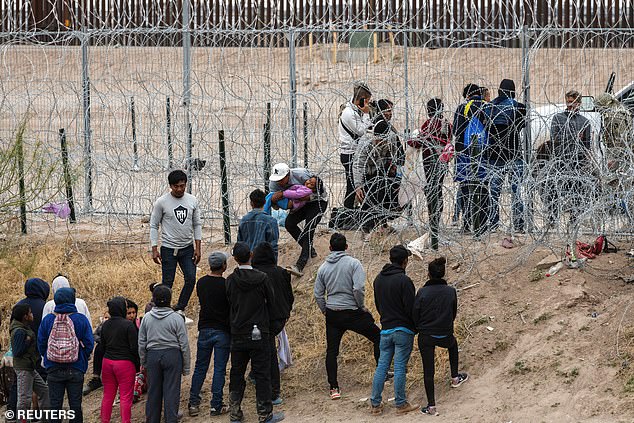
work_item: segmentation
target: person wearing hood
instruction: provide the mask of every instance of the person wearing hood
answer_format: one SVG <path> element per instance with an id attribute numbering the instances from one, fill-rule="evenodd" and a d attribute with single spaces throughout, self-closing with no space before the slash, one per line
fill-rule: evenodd
<path id="1" fill-rule="evenodd" d="M 365 285 L 366 275 L 360 261 L 346 253 L 348 247 L 346 237 L 339 233 L 334 233 L 330 239 L 330 254 L 317 272 L 314 289 L 314 296 L 319 309 L 325 316 L 327 344 L 326 359 L 326 368 L 330 390 L 330 399 L 335 400 L 340 399 L 341 395 L 337 375 L 337 361 L 341 340 L 346 331 L 350 330 L 365 337 L 373 343 L 373 352 L 377 364 L 379 359 L 380 330 L 376 325 L 372 316 L 365 306 Z"/>
<path id="2" fill-rule="evenodd" d="M 368 130 L 372 128 L 373 124 L 370 118 L 370 114 L 372 94 L 369 88 L 363 83 L 356 83 L 353 89 L 353 95 L 351 101 L 346 104 L 340 115 L 338 125 L 338 135 L 340 143 L 340 160 L 344 168 L 346 180 L 346 190 L 343 204 L 346 209 L 354 209 L 355 195 L 355 189 L 353 173 L 354 159 L 354 155 L 359 145 L 359 141 L 364 138 Z"/>
<path id="3" fill-rule="evenodd" d="M 276 343 L 276 337 L 281 332 L 290 316 L 294 300 L 294 296 L 291 281 L 291 274 L 285 269 L 276 265 L 275 255 L 272 245 L 264 241 L 258 245 L 253 252 L 252 266 L 267 275 L 272 288 L 276 295 L 272 297 L 269 306 L 269 337 L 272 397 L 272 401 L 274 405 L 282 404 L 281 391 L 280 373 Z"/>
<path id="4" fill-rule="evenodd" d="M 94 346 L 94 340 L 91 326 L 85 315 L 78 313 L 75 303 L 75 291 L 71 288 L 59 288 L 54 295 L 55 306 L 54 313 L 44 317 L 40 326 L 38 334 L 38 349 L 43 358 L 44 365 L 48 374 L 47 380 L 49 389 L 50 403 L 51 410 L 61 410 L 63 405 L 64 393 L 68 391 L 68 401 L 70 409 L 74 411 L 75 417 L 69 423 L 83 422 L 82 405 L 82 389 L 90 355 Z M 72 324 L 77 340 L 77 357 L 74 356 L 74 348 L 67 350 L 57 349 L 68 340 L 62 338 L 55 339 L 56 333 L 62 334 L 67 324 Z"/>
<path id="5" fill-rule="evenodd" d="M 228 408 L 223 401 L 223 391 L 225 383 L 226 369 L 230 354 L 230 345 L 231 341 L 229 321 L 229 305 L 226 292 L 226 282 L 223 275 L 227 268 L 227 255 L 221 251 L 211 252 L 208 258 L 209 273 L 198 280 L 196 290 L 200 305 L 200 311 L 198 323 L 198 334 L 196 360 L 191 385 L 188 407 L 189 415 L 193 417 L 198 416 L 201 400 L 200 393 L 208 371 L 212 354 L 214 358 L 213 373 L 211 388 L 210 415 L 216 416 L 228 413 Z"/>
<path id="6" fill-rule="evenodd" d="M 583 205 L 590 197 L 591 189 L 588 185 L 588 177 L 591 173 L 591 126 L 589 120 L 580 114 L 582 96 L 578 91 L 570 91 L 565 94 L 566 110 L 555 115 L 552 121 L 550 131 L 550 138 L 544 146 L 553 174 L 547 183 L 545 191 L 545 200 L 550 225 L 554 227 L 559 217 L 560 210 L 570 212 L 570 224 L 576 223 L 578 217 L 583 211 Z"/>
<path id="7" fill-rule="evenodd" d="M 102 399 L 100 416 L 102 423 L 109 423 L 112 415 L 114 399 L 118 390 L 120 397 L 120 413 L 122 423 L 131 423 L 131 411 L 133 400 L 133 391 L 136 373 L 139 368 L 140 361 L 138 350 L 138 332 L 134 322 L 127 319 L 127 313 L 128 303 L 124 297 L 113 297 L 107 304 L 110 317 L 103 325 L 101 333 L 101 340 L 104 350 L 104 355 L 101 374 L 104 391 Z"/>
<path id="8" fill-rule="evenodd" d="M 525 162 L 523 154 L 524 149 L 522 145 L 522 130 L 526 125 L 526 106 L 515 99 L 516 95 L 514 80 L 503 79 L 500 84 L 498 95 L 492 102 L 492 123 L 490 127 L 490 134 L 489 143 L 484 152 L 489 168 L 487 175 L 489 180 L 490 200 L 488 218 L 490 230 L 499 227 L 499 201 L 503 185 L 508 175 L 511 186 L 512 221 L 515 232 L 524 232 L 524 207 L 521 197 L 521 185 L 523 181 L 525 169 Z"/>
<path id="9" fill-rule="evenodd" d="M 49 397 L 48 388 L 46 383 L 36 370 L 36 366 L 40 360 L 40 356 L 37 351 L 36 346 L 36 336 L 30 325 L 34 317 L 31 308 L 28 304 L 16 304 L 12 311 L 10 325 L 10 331 L 11 347 L 13 354 L 13 368 L 16 374 L 17 388 L 17 410 L 28 410 L 31 406 L 33 391 L 37 394 L 39 402 L 39 410 L 47 409 L 49 405 Z"/>
<path id="10" fill-rule="evenodd" d="M 53 279 L 52 283 L 53 295 L 61 288 L 71 288 L 70 283 L 68 278 L 60 274 L 59 274 Z M 76 297 L 75 304 L 77 311 L 87 317 L 88 320 L 92 327 L 92 322 L 90 313 L 88 307 L 86 303 L 83 299 Z M 54 312 L 55 304 L 54 300 L 49 300 L 44 306 L 42 314 L 45 316 Z"/>
<path id="11" fill-rule="evenodd" d="M 190 348 L 184 318 L 170 307 L 172 296 L 172 290 L 167 286 L 162 284 L 156 286 L 153 291 L 153 300 L 155 306 L 142 320 L 138 336 L 138 348 L 141 365 L 147 369 L 148 381 L 148 393 L 146 405 L 146 423 L 161 423 L 162 408 L 165 414 L 164 419 L 165 423 L 177 423 L 178 419 L 181 388 L 181 377 L 190 374 Z"/>
<path id="12" fill-rule="evenodd" d="M 415 326 L 412 315 L 415 293 L 415 288 L 413 282 L 405 273 L 410 257 L 412 253 L 402 245 L 397 245 L 390 249 L 390 263 L 385 265 L 374 281 L 374 292 L 375 304 L 381 318 L 380 358 L 374 375 L 371 400 L 371 413 L 376 416 L 383 412 L 382 394 L 384 385 L 392 359 L 394 359 L 394 380 L 395 404 L 398 414 L 404 414 L 417 409 L 419 405 L 412 405 L 407 401 L 406 392 L 406 380 L 407 366 L 413 347 L 415 332 Z"/>
<path id="13" fill-rule="evenodd" d="M 271 380 L 269 339 L 270 333 L 270 310 L 274 293 L 267 274 L 253 268 L 251 264 L 252 252 L 246 243 L 238 242 L 233 247 L 232 254 L 238 266 L 226 280 L 226 287 L 230 310 L 231 344 L 231 363 L 229 395 L 230 419 L 233 423 L 244 420 L 241 405 L 246 384 L 244 378 L 249 360 L 251 363 L 252 374 L 256 382 L 256 407 L 259 422 L 275 423 L 284 419 L 283 413 L 272 413 Z"/>
<path id="14" fill-rule="evenodd" d="M 37 335 L 43 314 L 44 307 L 50 292 L 50 287 L 47 282 L 39 278 L 30 278 L 25 282 L 24 289 L 26 297 L 16 303 L 16 305 L 28 305 L 31 309 L 34 318 L 29 323 L 31 330 Z M 11 386 L 7 406 L 7 411 L 13 411 L 15 416 L 17 409 L 17 380 L 14 380 Z M 36 364 L 36 370 L 45 382 L 47 377 L 46 371 L 38 360 Z"/>
<path id="15" fill-rule="evenodd" d="M 440 98 L 431 98 L 426 105 L 428 118 L 421 126 L 419 136 L 409 142 L 411 146 L 422 149 L 422 162 L 425 178 L 424 192 L 426 197 L 430 224 L 430 231 L 432 235 L 432 248 L 437 251 L 440 222 L 443 210 L 443 197 L 442 190 L 445 176 L 448 170 L 448 159 L 442 159 L 447 146 L 451 144 L 452 124 L 443 116 L 444 104 Z"/>
<path id="16" fill-rule="evenodd" d="M 397 173 L 398 167 L 403 165 L 405 160 L 404 151 L 400 141 L 390 122 L 385 117 L 377 121 L 372 130 L 373 136 L 361 144 L 355 154 L 353 172 L 354 182 L 357 198 L 361 205 L 363 221 L 361 226 L 365 235 L 364 240 L 368 241 L 373 230 L 378 227 L 388 228 L 387 221 L 394 217 L 392 212 L 398 206 L 398 184 Z M 387 110 L 382 111 L 391 119 L 391 108 L 388 114 Z M 384 107 L 388 107 L 389 103 L 385 103 Z"/>
<path id="17" fill-rule="evenodd" d="M 455 288 L 449 286 L 444 278 L 446 261 L 445 257 L 439 257 L 430 262 L 428 266 L 429 279 L 423 287 L 418 290 L 415 298 L 413 310 L 413 317 L 418 335 L 418 344 L 422 359 L 424 375 L 424 386 L 429 404 L 421 409 L 422 414 L 437 415 L 434 392 L 434 384 L 435 364 L 434 359 L 436 346 L 448 349 L 451 372 L 451 387 L 455 389 L 468 379 L 468 373 L 458 373 L 458 345 L 454 335 L 454 323 L 457 313 L 457 294 Z"/>

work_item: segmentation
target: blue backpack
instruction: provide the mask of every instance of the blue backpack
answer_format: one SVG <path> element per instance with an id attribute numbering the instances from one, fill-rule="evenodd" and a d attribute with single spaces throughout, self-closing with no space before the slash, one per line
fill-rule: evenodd
<path id="1" fill-rule="evenodd" d="M 468 149 L 475 141 L 481 149 L 488 144 L 488 133 L 484 125 L 477 115 L 477 110 L 475 114 L 474 112 L 469 119 L 469 123 L 464 134 L 464 146 Z M 464 116 L 468 117 L 470 109 L 474 102 L 474 100 L 470 100 L 466 105 L 464 111 Z"/>

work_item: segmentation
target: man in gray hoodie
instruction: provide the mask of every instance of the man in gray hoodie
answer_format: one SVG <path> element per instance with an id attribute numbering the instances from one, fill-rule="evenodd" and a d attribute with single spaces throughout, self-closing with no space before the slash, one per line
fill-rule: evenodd
<path id="1" fill-rule="evenodd" d="M 141 365 L 147 369 L 148 381 L 148 397 L 146 405 L 146 423 L 161 423 L 161 407 L 163 403 L 166 423 L 177 423 L 180 399 L 181 377 L 190 374 L 190 352 L 187 333 L 183 317 L 177 313 L 170 307 L 172 296 L 171 289 L 162 284 L 156 286 L 153 292 L 153 300 L 155 307 L 145 315 L 140 326 L 138 340 Z"/>
<path id="2" fill-rule="evenodd" d="M 364 303 L 366 275 L 360 261 L 346 253 L 348 246 L 345 236 L 335 232 L 330 239 L 330 254 L 319 268 L 315 282 L 314 293 L 315 299 L 321 311 L 326 316 L 326 330 L 327 342 L 326 367 L 330 389 L 330 397 L 334 400 L 339 399 L 341 395 L 337 378 L 337 358 L 342 337 L 348 329 L 369 339 L 374 345 L 374 356 L 377 363 L 379 358 L 380 329 L 374 322 L 373 317 L 365 307 Z"/>

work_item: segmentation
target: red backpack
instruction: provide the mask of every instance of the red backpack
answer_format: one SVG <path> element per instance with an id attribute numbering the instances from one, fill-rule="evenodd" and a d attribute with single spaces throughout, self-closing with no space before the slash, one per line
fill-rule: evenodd
<path id="1" fill-rule="evenodd" d="M 72 363 L 77 362 L 79 354 L 79 349 L 80 343 L 76 335 L 74 325 L 69 314 L 55 314 L 55 319 L 48 339 L 47 358 L 49 361 L 57 363 Z"/>
<path id="2" fill-rule="evenodd" d="M 581 257 L 585 257 L 590 259 L 594 259 L 598 255 L 603 252 L 610 253 L 617 252 L 618 250 L 614 245 L 608 241 L 606 235 L 598 236 L 593 245 L 592 245 L 578 241 L 576 243 L 577 256 Z"/>

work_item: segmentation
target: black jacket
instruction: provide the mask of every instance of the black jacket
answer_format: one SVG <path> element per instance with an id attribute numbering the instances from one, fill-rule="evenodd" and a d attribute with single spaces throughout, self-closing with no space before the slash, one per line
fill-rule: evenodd
<path id="1" fill-rule="evenodd" d="M 419 289 L 414 302 L 413 316 L 418 334 L 440 336 L 453 335 L 453 325 L 457 312 L 457 294 L 455 289 L 447 285 L 447 282 L 443 279 L 430 279 L 423 287 Z"/>
<path id="2" fill-rule="evenodd" d="M 140 362 L 138 350 L 138 331 L 134 323 L 126 319 L 127 308 L 125 299 L 122 297 L 115 297 L 107 303 L 110 316 L 108 320 L 104 322 L 101 331 L 101 344 L 104 349 L 104 358 L 112 360 L 127 360 L 133 362 L 138 371 Z"/>
<path id="3" fill-rule="evenodd" d="M 34 321 L 29 324 L 31 328 L 37 335 L 41 321 L 44 316 L 42 316 L 43 309 L 50 293 L 50 288 L 48 283 L 39 278 L 31 278 L 26 281 L 24 288 L 26 297 L 16 304 L 28 304 L 31 308 L 34 317 Z"/>
<path id="4" fill-rule="evenodd" d="M 230 318 L 231 334 L 241 336 L 251 335 L 252 330 L 254 325 L 257 325 L 262 334 L 269 334 L 269 304 L 274 295 L 267 275 L 259 270 L 236 268 L 232 274 L 226 279 L 226 289 L 230 307 Z"/>
<path id="5" fill-rule="evenodd" d="M 392 329 L 398 327 L 405 327 L 415 332 L 415 325 L 412 317 L 412 313 L 415 296 L 415 288 L 411 279 L 405 274 L 405 270 L 401 267 L 390 263 L 385 265 L 374 281 L 374 294 L 375 304 L 380 316 L 381 326 L 383 330 Z"/>
<path id="6" fill-rule="evenodd" d="M 490 128 L 489 144 L 485 151 L 485 155 L 489 161 L 499 164 L 503 164 L 512 160 L 521 159 L 523 150 L 521 133 L 526 124 L 526 118 L 527 110 L 525 105 L 516 101 L 514 98 L 506 93 L 501 93 L 501 95 L 492 101 L 492 122 Z"/>
<path id="7" fill-rule="evenodd" d="M 198 327 L 199 330 L 208 328 L 230 332 L 229 315 L 229 305 L 226 293 L 226 282 L 223 277 L 206 275 L 199 279 L 196 286 L 196 290 L 200 305 L 200 309 Z"/>
<path id="8" fill-rule="evenodd" d="M 267 242 L 263 242 L 254 249 L 252 261 L 252 266 L 267 275 L 275 295 L 271 300 L 269 307 L 269 317 L 270 321 L 279 320 L 287 320 L 290 316 L 294 300 L 294 296 L 291 281 L 291 276 L 288 271 L 281 267 L 276 265 L 276 260 L 275 253 L 271 244 Z"/>

